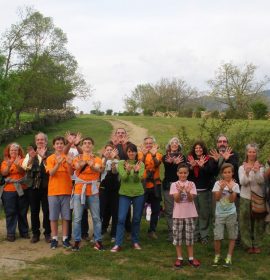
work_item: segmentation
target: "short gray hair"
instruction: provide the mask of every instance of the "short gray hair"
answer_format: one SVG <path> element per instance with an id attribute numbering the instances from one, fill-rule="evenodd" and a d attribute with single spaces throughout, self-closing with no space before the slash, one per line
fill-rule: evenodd
<path id="1" fill-rule="evenodd" d="M 46 143 L 48 143 L 48 137 L 45 133 L 41 132 L 38 132 L 35 136 L 35 142 L 38 135 L 43 135 L 44 138 Z"/>

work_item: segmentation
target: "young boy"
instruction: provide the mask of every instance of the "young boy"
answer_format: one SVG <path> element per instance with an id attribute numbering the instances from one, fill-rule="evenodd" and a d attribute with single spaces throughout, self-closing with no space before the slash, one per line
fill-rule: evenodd
<path id="1" fill-rule="evenodd" d="M 224 163 L 221 168 L 220 174 L 221 172 L 222 179 L 216 182 L 212 191 L 214 194 L 214 198 L 216 202 L 215 220 L 214 237 L 215 253 L 215 257 L 213 262 L 213 266 L 217 266 L 220 264 L 221 240 L 224 239 L 224 226 L 226 226 L 228 234 L 229 242 L 228 254 L 225 260 L 224 266 L 228 267 L 232 265 L 232 261 L 231 260 L 234 248 L 238 233 L 238 229 L 237 216 L 235 202 L 237 195 L 240 191 L 239 186 L 233 179 L 234 169 L 232 164 L 228 163 Z"/>
<path id="2" fill-rule="evenodd" d="M 80 247 L 81 238 L 81 223 L 84 207 L 85 209 L 85 203 L 90 210 L 93 222 L 94 238 L 94 249 L 99 250 L 103 250 L 101 231 L 100 207 L 99 198 L 99 179 L 102 166 L 102 162 L 100 158 L 93 155 L 94 139 L 87 137 L 82 140 L 82 148 L 83 154 L 78 156 L 73 160 L 73 164 L 75 168 L 75 180 L 73 200 L 74 206 L 74 219 L 73 234 L 75 243 L 72 249 L 74 251 L 79 251 Z"/>
<path id="3" fill-rule="evenodd" d="M 176 247 L 177 258 L 174 266 L 177 268 L 182 268 L 184 263 L 183 261 L 182 246 L 183 241 L 185 241 L 187 247 L 188 255 L 189 259 L 188 260 L 189 265 L 197 268 L 200 266 L 200 262 L 196 259 L 193 256 L 194 233 L 195 227 L 195 218 L 198 216 L 194 202 L 194 196 L 197 194 L 195 184 L 187 179 L 189 173 L 189 169 L 187 165 L 181 163 L 178 167 L 177 171 L 177 175 L 179 179 L 177 182 L 171 184 L 170 191 L 170 195 L 173 195 L 174 199 L 173 220 L 173 243 Z"/>
<path id="4" fill-rule="evenodd" d="M 71 177 L 72 171 L 72 163 L 70 158 L 63 153 L 63 151 L 65 144 L 65 140 L 63 136 L 58 136 L 53 139 L 53 146 L 55 151 L 52 155 L 47 158 L 46 166 L 46 170 L 50 175 L 49 179 L 48 190 L 49 214 L 52 236 L 51 249 L 55 249 L 58 245 L 58 223 L 59 215 L 61 212 L 62 224 L 63 246 L 65 248 L 71 248 L 68 238 L 68 225 L 71 218 L 70 213 L 70 197 L 72 190 L 72 182 Z"/>

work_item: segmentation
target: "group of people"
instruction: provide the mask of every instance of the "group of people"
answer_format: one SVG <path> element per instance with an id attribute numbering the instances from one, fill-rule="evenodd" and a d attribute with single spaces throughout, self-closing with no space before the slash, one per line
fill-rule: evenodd
<path id="1" fill-rule="evenodd" d="M 7 241 L 15 242 L 17 223 L 20 236 L 34 243 L 40 241 L 41 229 L 39 214 L 41 205 L 43 215 L 43 224 L 45 240 L 53 250 L 58 247 L 58 221 L 61 214 L 62 222 L 62 246 L 79 252 L 82 239 L 89 239 L 88 213 L 87 209 L 90 209 L 93 225 L 94 250 L 103 250 L 102 235 L 107 232 L 111 220 L 111 240 L 114 244 L 110 251 L 115 253 L 121 251 L 125 233 L 129 237 L 135 250 L 141 250 L 139 235 L 142 215 L 146 204 L 151 207 L 151 215 L 148 232 L 149 238 L 158 239 L 157 227 L 163 199 L 164 205 L 164 212 L 168 228 L 168 241 L 175 245 L 177 257 L 174 265 L 178 268 L 183 267 L 182 243 L 187 244 L 188 264 L 194 267 L 199 267 L 201 262 L 194 258 L 193 247 L 194 242 L 209 243 L 212 211 L 214 212 L 214 244 L 215 254 L 212 266 L 221 265 L 221 242 L 224 238 L 224 232 L 226 227 L 229 243 L 228 252 L 223 265 L 230 266 L 236 240 L 242 243 L 251 254 L 261 253 L 260 243 L 264 233 L 265 219 L 268 212 L 266 183 L 270 176 L 269 161 L 265 166 L 258 161 L 258 148 L 256 144 L 247 144 L 245 161 L 240 165 L 237 153 L 232 150 L 225 135 L 218 135 L 216 148 L 208 151 L 204 141 L 195 141 L 189 154 L 184 155 L 182 146 L 177 136 L 170 139 L 166 147 L 166 152 L 162 155 L 154 138 L 150 136 L 143 139 L 143 144 L 139 147 L 129 141 L 127 133 L 124 128 L 118 128 L 104 148 L 100 157 L 94 154 L 94 140 L 90 137 L 82 137 L 80 133 L 67 133 L 65 137 L 57 136 L 52 141 L 54 151 L 49 151 L 47 135 L 41 132 L 35 135 L 35 144 L 28 146 L 26 157 L 19 143 L 11 143 L 5 148 L 1 168 L 2 177 L 0 191 L 6 216 Z M 30 239 L 27 213 L 30 205 L 32 235 Z M 162 163 L 164 167 L 164 175 L 161 180 L 160 172 Z"/>

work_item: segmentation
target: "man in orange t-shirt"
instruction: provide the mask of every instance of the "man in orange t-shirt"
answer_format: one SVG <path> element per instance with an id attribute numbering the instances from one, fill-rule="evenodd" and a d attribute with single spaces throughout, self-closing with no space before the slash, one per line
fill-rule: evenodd
<path id="1" fill-rule="evenodd" d="M 143 177 L 144 178 L 145 196 L 145 201 L 151 205 L 151 211 L 150 226 L 148 230 L 149 237 L 154 238 L 152 239 L 157 239 L 156 230 L 157 223 L 160 210 L 161 192 L 160 167 L 162 159 L 162 154 L 158 152 L 158 146 L 155 142 L 155 139 L 151 136 L 149 136 L 144 139 L 144 143 L 141 148 L 141 150 L 138 154 L 138 160 L 142 161 L 145 165 L 145 169 Z"/>
<path id="2" fill-rule="evenodd" d="M 74 193 L 72 199 L 74 217 L 73 234 L 75 242 L 73 247 L 73 251 L 77 251 L 80 249 L 81 235 L 81 223 L 83 211 L 86 205 L 90 210 L 93 222 L 94 239 L 95 243 L 94 245 L 94 249 L 99 250 L 103 250 L 101 230 L 100 208 L 99 199 L 99 180 L 102 167 L 102 160 L 98 157 L 94 156 L 92 152 L 94 145 L 94 141 L 91 137 L 87 137 L 82 140 L 82 148 L 83 154 L 76 157 L 73 161 L 73 165 L 75 169 L 75 173 L 74 174 L 75 178 Z"/>
<path id="3" fill-rule="evenodd" d="M 71 175 L 73 171 L 72 166 L 72 160 L 63 152 L 65 144 L 65 140 L 63 136 L 58 136 L 53 139 L 53 146 L 55 150 L 55 153 L 48 157 L 46 163 L 46 170 L 50 175 L 49 179 L 48 190 L 49 214 L 52 236 L 51 249 L 55 249 L 58 245 L 58 219 L 61 212 L 62 223 L 63 245 L 64 248 L 71 248 L 68 238 L 68 223 L 71 218 L 70 213 L 70 198 L 72 190 L 72 184 Z"/>

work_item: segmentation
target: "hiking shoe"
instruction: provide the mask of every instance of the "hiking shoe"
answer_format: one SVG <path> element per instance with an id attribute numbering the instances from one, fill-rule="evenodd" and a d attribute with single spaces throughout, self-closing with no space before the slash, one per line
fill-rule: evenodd
<path id="1" fill-rule="evenodd" d="M 74 246 L 72 246 L 72 251 L 77 252 L 80 250 L 80 241 L 75 241 Z"/>
<path id="2" fill-rule="evenodd" d="M 7 235 L 7 241 L 12 242 L 14 242 L 16 238 L 15 239 L 15 235 Z"/>
<path id="3" fill-rule="evenodd" d="M 184 263 L 183 260 L 177 259 L 176 260 L 174 264 L 174 267 L 177 268 L 182 268 Z"/>
<path id="4" fill-rule="evenodd" d="M 226 258 L 224 263 L 223 266 L 223 267 L 227 267 L 228 268 L 232 266 L 232 263 L 231 259 Z"/>
<path id="5" fill-rule="evenodd" d="M 33 235 L 30 241 L 32 243 L 36 243 L 40 241 L 40 236 L 38 235 Z"/>
<path id="6" fill-rule="evenodd" d="M 195 268 L 201 267 L 200 266 L 201 264 L 199 260 L 195 259 L 191 260 L 188 260 L 189 265 Z"/>
<path id="7" fill-rule="evenodd" d="M 50 248 L 54 250 L 55 249 L 58 247 L 58 241 L 55 239 L 53 239 L 51 240 L 51 244 Z"/>
<path id="8" fill-rule="evenodd" d="M 212 266 L 216 267 L 216 266 L 220 265 L 220 256 L 218 256 L 216 255 L 213 261 Z"/>
<path id="9" fill-rule="evenodd" d="M 116 245 L 110 250 L 110 251 L 114 253 L 121 251 L 122 248 L 120 246 Z"/>
<path id="10" fill-rule="evenodd" d="M 148 236 L 149 238 L 157 240 L 158 238 L 158 237 L 154 231 L 150 232 L 148 232 Z"/>
<path id="11" fill-rule="evenodd" d="M 72 246 L 69 240 L 67 239 L 65 239 L 62 243 L 63 247 L 67 249 L 71 249 L 72 247 Z"/>
<path id="12" fill-rule="evenodd" d="M 142 249 L 140 245 L 138 244 L 140 243 L 134 243 L 133 246 L 134 249 L 137 250 L 141 250 Z"/>
<path id="13" fill-rule="evenodd" d="M 49 234 L 45 234 L 45 242 L 47 243 L 51 243 L 51 239 L 52 241 L 51 236 L 50 234 Z"/>
<path id="14" fill-rule="evenodd" d="M 104 247 L 101 241 L 97 241 L 94 246 L 94 249 L 100 251 L 104 251 Z"/>
<path id="15" fill-rule="evenodd" d="M 30 237 L 29 233 L 22 233 L 24 234 L 20 234 L 20 237 L 24 239 L 30 239 Z"/>

